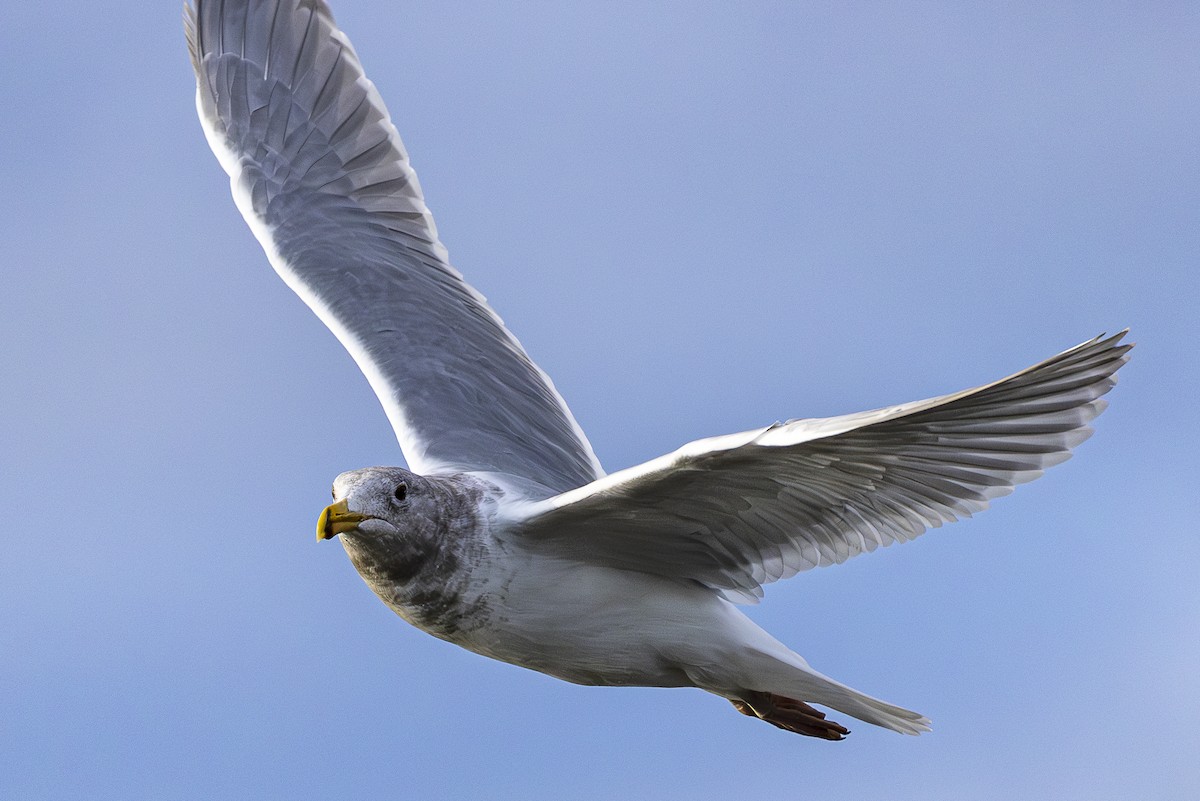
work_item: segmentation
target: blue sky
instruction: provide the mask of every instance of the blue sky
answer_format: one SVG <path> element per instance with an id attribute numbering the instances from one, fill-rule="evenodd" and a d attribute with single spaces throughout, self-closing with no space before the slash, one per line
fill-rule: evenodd
<path id="1" fill-rule="evenodd" d="M 609 471 L 645 460 L 691 440 L 793 417 L 843 413 L 948 392 L 1000 377 L 1103 331 L 1130 326 L 1138 345 L 1093 439 L 1069 462 L 972 521 L 772 587 L 753 617 L 831 676 L 932 717 L 936 731 L 915 740 L 860 724 L 847 742 L 832 745 L 783 734 L 698 691 L 580 688 L 475 656 L 407 628 L 368 592 L 336 545 L 314 543 L 313 524 L 339 471 L 401 458 L 380 408 L 348 355 L 274 275 L 238 214 L 198 125 L 177 3 L 119 1 L 100 5 L 7 4 L 0 50 L 5 314 L 0 315 L 0 463 L 9 532 L 0 573 L 0 796 L 15 798 L 675 798 L 1102 799 L 1190 797 L 1200 792 L 1200 598 L 1195 510 L 1200 151 L 1200 13 L 1189 3 L 797 4 L 336 2 L 334 8 L 401 130 L 453 261 L 493 304 L 563 393 Z"/>

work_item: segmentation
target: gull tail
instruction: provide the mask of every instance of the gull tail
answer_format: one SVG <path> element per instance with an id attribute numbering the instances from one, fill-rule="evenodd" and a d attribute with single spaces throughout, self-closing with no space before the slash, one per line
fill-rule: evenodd
<path id="1" fill-rule="evenodd" d="M 802 734 L 833 740 L 842 739 L 849 731 L 833 721 L 826 721 L 824 715 L 804 702 L 819 704 L 866 722 L 907 735 L 917 735 L 931 730 L 930 720 L 918 713 L 861 693 L 812 669 L 803 658 L 785 648 L 783 653 L 768 653 L 756 650 L 748 653 L 747 687 L 729 698 L 736 708 L 744 714 L 755 716 L 780 728 Z"/>

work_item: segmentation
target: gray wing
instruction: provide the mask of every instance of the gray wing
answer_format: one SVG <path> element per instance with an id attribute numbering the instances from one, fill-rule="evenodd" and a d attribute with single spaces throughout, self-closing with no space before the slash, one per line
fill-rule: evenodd
<path id="1" fill-rule="evenodd" d="M 551 381 L 531 360 L 482 297 L 450 266 L 402 143 L 373 84 L 364 75 L 355 52 L 321 0 L 206 0 L 185 11 L 185 28 L 198 83 L 197 106 L 209 142 L 230 177 L 235 201 L 279 274 L 334 333 L 360 366 L 385 408 L 411 469 L 423 473 L 469 470 L 497 471 L 530 479 L 557 493 L 604 475 L 591 448 Z"/>
<path id="2" fill-rule="evenodd" d="M 998 382 L 942 397 L 834 418 L 798 420 L 744 433 L 696 441 L 670 454 L 527 507 L 515 527 L 528 545 L 574 559 L 702 583 L 734 600 L 756 601 L 762 585 L 820 565 L 835 564 L 875 548 L 915 538 L 929 528 L 969 516 L 1070 456 L 1070 450 L 1091 435 L 1087 424 L 1105 408 L 1101 397 L 1111 388 L 1131 346 L 1119 344 L 1124 332 L 1107 339 L 1097 338 Z"/>

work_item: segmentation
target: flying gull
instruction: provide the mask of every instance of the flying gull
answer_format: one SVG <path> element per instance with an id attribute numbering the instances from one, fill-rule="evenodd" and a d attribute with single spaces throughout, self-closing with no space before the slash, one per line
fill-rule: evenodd
<path id="1" fill-rule="evenodd" d="M 450 264 L 397 131 L 352 47 L 322 0 L 199 0 L 185 11 L 186 34 L 198 84 L 197 106 L 208 141 L 230 178 L 234 199 L 276 271 L 342 342 L 366 375 L 395 431 L 408 468 L 376 467 L 342 473 L 333 483 L 334 502 L 319 516 L 318 538 L 338 538 L 369 588 L 400 616 L 430 634 L 484 655 L 580 684 L 700 688 L 728 699 L 739 712 L 800 734 L 838 741 L 849 732 L 810 702 L 907 735 L 929 730 L 927 717 L 868 696 L 823 675 L 744 615 L 735 604 L 758 601 L 764 584 L 900 541 L 974 513 L 1062 460 L 1087 437 L 1129 349 L 1120 335 L 1093 339 L 1000 381 L 941 397 L 832 418 L 795 420 L 692 443 L 644 464 L 606 475 L 559 393 L 485 301 Z"/>

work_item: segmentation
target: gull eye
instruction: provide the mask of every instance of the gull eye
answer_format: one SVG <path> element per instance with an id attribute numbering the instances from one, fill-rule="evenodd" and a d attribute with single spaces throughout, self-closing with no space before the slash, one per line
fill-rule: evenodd
<path id="1" fill-rule="evenodd" d="M 336 489 L 331 487 L 331 496 L 335 501 L 336 499 Z"/>
<path id="2" fill-rule="evenodd" d="M 406 482 L 400 482 L 396 487 L 393 494 L 396 501 L 402 503 L 406 502 L 408 488 Z"/>

